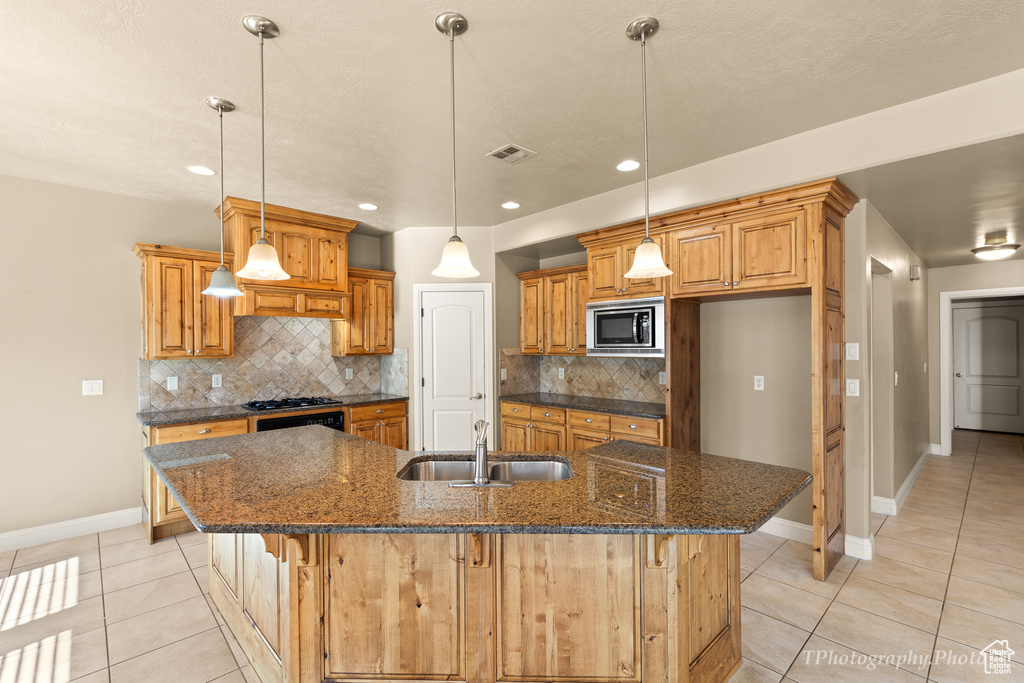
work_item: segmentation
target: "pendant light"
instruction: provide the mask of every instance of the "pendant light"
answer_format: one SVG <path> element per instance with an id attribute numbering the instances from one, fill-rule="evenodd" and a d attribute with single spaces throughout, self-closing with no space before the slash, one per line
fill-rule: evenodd
<path id="1" fill-rule="evenodd" d="M 672 271 L 665 265 L 659 246 L 651 238 L 649 232 L 650 211 L 649 206 L 648 143 L 646 73 L 645 48 L 647 38 L 655 34 L 659 27 L 658 19 L 646 17 L 633 21 L 626 29 L 627 37 L 634 41 L 639 40 L 641 47 L 643 106 L 644 160 L 645 237 L 635 251 L 634 262 L 629 271 L 624 274 L 627 279 L 646 279 L 671 275 Z"/>
<path id="2" fill-rule="evenodd" d="M 257 15 L 249 15 L 243 18 L 243 24 L 247 31 L 259 37 L 260 67 L 260 117 L 261 163 L 260 237 L 250 248 L 245 266 L 236 273 L 239 277 L 255 280 L 285 280 L 291 278 L 280 266 L 276 250 L 265 237 L 265 140 L 264 119 L 265 115 L 264 94 L 264 38 L 271 39 L 279 35 L 279 29 L 273 21 Z"/>
<path id="3" fill-rule="evenodd" d="M 462 14 L 447 12 L 436 17 L 435 26 L 440 32 L 448 36 L 450 41 L 452 134 L 453 222 L 453 235 L 444 247 L 440 264 L 432 273 L 435 277 L 464 278 L 474 277 L 480 274 L 473 266 L 470 260 L 468 249 L 457 234 L 456 154 L 455 121 L 455 88 L 454 39 L 456 35 L 460 35 L 468 29 L 468 23 Z"/>
<path id="4" fill-rule="evenodd" d="M 201 294 L 222 297 L 235 297 L 244 295 L 236 285 L 234 276 L 224 263 L 223 197 L 225 196 L 224 187 L 224 155 L 223 114 L 235 110 L 235 104 L 221 98 L 209 97 L 206 101 L 208 106 L 218 111 L 220 127 L 220 211 L 218 224 L 220 233 L 220 264 L 212 274 L 209 286 Z"/>

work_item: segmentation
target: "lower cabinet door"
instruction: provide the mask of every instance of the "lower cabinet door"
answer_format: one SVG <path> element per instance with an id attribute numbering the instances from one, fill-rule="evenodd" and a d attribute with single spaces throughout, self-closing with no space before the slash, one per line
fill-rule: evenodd
<path id="1" fill-rule="evenodd" d="M 325 672 L 327 678 L 395 680 L 399 678 L 465 680 L 465 603 L 464 536 L 452 534 L 438 535 L 416 534 L 344 534 L 327 536 L 324 563 L 328 570 L 325 595 L 327 617 L 324 624 Z"/>
<path id="2" fill-rule="evenodd" d="M 495 635 L 497 680 L 540 681 L 639 681 L 641 676 L 641 589 L 639 537 L 627 535 L 536 535 L 514 534 L 495 536 Z"/>
<path id="3" fill-rule="evenodd" d="M 561 451 L 566 450 L 566 426 L 554 425 L 542 423 L 533 423 L 532 429 L 533 443 L 532 450 L 539 451 Z"/>
<path id="4" fill-rule="evenodd" d="M 353 422 L 350 428 L 350 433 L 356 436 L 370 440 L 378 441 L 378 420 L 366 420 L 368 421 Z"/>
<path id="5" fill-rule="evenodd" d="M 595 446 L 601 445 L 608 442 L 610 435 L 606 432 L 572 429 L 570 435 L 570 441 L 569 450 L 581 450 Z"/>
<path id="6" fill-rule="evenodd" d="M 503 418 L 502 423 L 502 432 L 501 449 L 505 450 L 524 451 L 529 449 L 529 434 L 530 430 L 528 421 L 515 418 Z"/>
<path id="7" fill-rule="evenodd" d="M 407 434 L 407 417 L 399 417 L 397 418 L 389 418 L 381 423 L 381 439 L 384 444 L 400 450 L 406 450 L 408 441 Z"/>

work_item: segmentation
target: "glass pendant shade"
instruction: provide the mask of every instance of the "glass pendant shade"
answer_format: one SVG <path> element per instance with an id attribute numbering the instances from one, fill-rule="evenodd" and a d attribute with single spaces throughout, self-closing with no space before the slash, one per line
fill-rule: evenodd
<path id="1" fill-rule="evenodd" d="M 244 295 L 236 286 L 234 276 L 228 268 L 222 264 L 212 273 L 210 284 L 201 294 L 222 297 L 235 297 Z"/>
<path id="2" fill-rule="evenodd" d="M 280 266 L 276 250 L 267 239 L 261 237 L 250 247 L 245 267 L 237 272 L 238 276 L 248 279 L 261 280 L 285 280 L 291 278 Z"/>
<path id="3" fill-rule="evenodd" d="M 633 265 L 625 275 L 626 278 L 635 279 L 642 279 L 664 277 L 672 274 L 671 270 L 667 268 L 663 261 L 660 247 L 649 237 L 645 237 L 635 251 Z"/>
<path id="4" fill-rule="evenodd" d="M 461 278 L 467 278 L 481 275 L 472 265 L 467 247 L 458 236 L 452 236 L 443 249 L 441 261 L 438 267 L 431 274 L 438 277 Z"/>

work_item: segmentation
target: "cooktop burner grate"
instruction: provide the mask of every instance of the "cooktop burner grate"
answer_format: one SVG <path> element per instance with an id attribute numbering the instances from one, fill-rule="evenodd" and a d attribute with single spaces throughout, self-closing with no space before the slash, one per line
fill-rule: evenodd
<path id="1" fill-rule="evenodd" d="M 285 408 L 342 404 L 342 401 L 337 399 L 318 397 L 300 397 L 298 398 L 289 398 L 269 400 L 254 400 L 244 404 L 245 408 L 256 411 Z"/>

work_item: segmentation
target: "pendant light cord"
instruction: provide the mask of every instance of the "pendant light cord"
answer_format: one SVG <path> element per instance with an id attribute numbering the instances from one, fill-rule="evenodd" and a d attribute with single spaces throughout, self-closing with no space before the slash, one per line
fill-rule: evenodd
<path id="1" fill-rule="evenodd" d="M 645 237 L 649 239 L 649 187 L 648 164 L 648 133 L 647 110 L 646 67 L 645 53 L 646 37 L 646 32 L 643 32 L 641 39 L 642 74 L 643 110 L 644 148 L 644 172 L 645 194 Z"/>
<path id="2" fill-rule="evenodd" d="M 220 129 L 220 187 L 221 185 L 220 218 L 221 223 L 220 230 L 220 236 L 221 254 L 220 265 L 224 267 L 224 231 L 223 227 L 224 205 L 224 145 L 223 122 L 223 106 L 218 106 Z"/>
<path id="3" fill-rule="evenodd" d="M 452 174 L 453 182 L 452 186 L 453 204 L 453 233 L 457 238 L 457 193 L 456 170 L 456 131 L 455 108 L 455 55 L 454 50 L 455 30 L 449 30 L 450 46 L 451 88 L 452 140 Z"/>
<path id="4" fill-rule="evenodd" d="M 265 140 L 264 117 L 265 101 L 264 84 L 264 44 L 263 31 L 259 30 L 259 37 L 260 63 L 260 126 L 261 148 L 261 225 L 261 239 L 265 239 Z"/>

